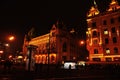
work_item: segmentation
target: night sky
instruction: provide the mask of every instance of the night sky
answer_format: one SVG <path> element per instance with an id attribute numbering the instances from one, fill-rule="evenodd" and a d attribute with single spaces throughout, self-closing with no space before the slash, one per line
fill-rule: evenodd
<path id="1" fill-rule="evenodd" d="M 17 49 L 19 50 L 22 48 L 24 35 L 33 27 L 34 27 L 37 35 L 42 35 L 48 33 L 49 30 L 52 26 L 58 19 L 62 19 L 62 20 L 66 26 L 67 25 L 69 28 L 73 28 L 73 27 L 77 29 L 81 37 L 81 38 L 85 38 L 85 31 L 87 26 L 86 23 L 86 14 L 93 4 L 93 1 L 95 0 L 0 0 L 0 40 L 3 41 L 7 41 L 7 36 L 10 35 L 14 35 L 16 38 L 14 42 L 12 42 Z M 109 3 L 111 0 L 96 0 L 96 2 L 100 11 L 105 11 L 108 7 Z M 119 1 L 120 3 L 120 0 Z"/>

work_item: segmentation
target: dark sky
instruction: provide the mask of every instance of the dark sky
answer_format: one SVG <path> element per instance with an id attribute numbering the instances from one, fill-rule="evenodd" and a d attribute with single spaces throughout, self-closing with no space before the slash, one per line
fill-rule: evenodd
<path id="1" fill-rule="evenodd" d="M 60 18 L 61 18 L 65 25 L 69 26 L 70 27 L 74 27 L 78 29 L 80 33 L 80 35 L 85 34 L 86 26 L 85 20 L 86 14 L 90 8 L 93 4 L 93 0 L 0 0 L 0 37 L 1 35 L 0 40 L 6 41 L 8 35 L 14 35 L 16 38 L 17 39 L 13 42 L 16 46 L 17 47 L 21 48 L 23 43 L 23 38 L 26 33 L 30 30 L 30 28 L 34 26 L 36 31 L 38 35 L 41 35 L 47 33 L 54 23 Z M 96 0 L 97 5 L 98 3 L 98 8 L 102 11 L 106 10 L 107 6 L 111 0 Z M 120 3 L 120 0 L 119 1 Z"/>

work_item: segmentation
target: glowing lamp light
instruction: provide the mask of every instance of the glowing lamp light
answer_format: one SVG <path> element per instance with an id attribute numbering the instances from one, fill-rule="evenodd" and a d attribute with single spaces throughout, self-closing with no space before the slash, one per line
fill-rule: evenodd
<path id="1" fill-rule="evenodd" d="M 80 41 L 80 45 L 84 45 L 86 43 L 84 41 Z"/>
<path id="2" fill-rule="evenodd" d="M 5 51 L 0 50 L 0 53 L 3 53 Z"/>
<path id="3" fill-rule="evenodd" d="M 10 36 L 12 37 L 9 37 L 10 42 L 11 41 L 15 39 L 14 36 Z"/>
<path id="4" fill-rule="evenodd" d="M 8 59 L 9 57 L 9 59 L 12 58 L 12 55 L 9 55 Z"/>

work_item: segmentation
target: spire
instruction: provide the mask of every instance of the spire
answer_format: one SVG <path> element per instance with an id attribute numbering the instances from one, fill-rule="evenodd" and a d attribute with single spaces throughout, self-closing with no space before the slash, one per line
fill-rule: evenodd
<path id="1" fill-rule="evenodd" d="M 118 9 L 120 9 L 120 7 L 117 0 L 111 0 L 111 3 L 110 3 L 108 11 L 114 11 Z"/>
<path id="2" fill-rule="evenodd" d="M 100 14 L 99 13 L 99 11 L 97 7 L 96 1 L 94 0 L 93 4 L 94 2 L 94 4 L 89 11 L 89 14 L 88 12 L 87 17 L 91 17 L 92 16 Z"/>

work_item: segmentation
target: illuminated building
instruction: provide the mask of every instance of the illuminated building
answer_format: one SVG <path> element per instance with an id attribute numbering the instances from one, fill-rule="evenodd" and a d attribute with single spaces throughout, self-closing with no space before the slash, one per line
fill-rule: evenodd
<path id="1" fill-rule="evenodd" d="M 74 61 L 72 60 L 77 60 L 79 56 L 79 45 L 78 38 L 75 36 L 77 35 L 75 31 L 74 30 L 73 28 L 71 31 L 67 29 L 65 25 L 61 22 L 58 21 L 55 25 L 54 23 L 50 31 L 50 33 L 33 38 L 28 42 L 27 43 L 26 39 L 24 40 L 23 51 L 25 54 L 27 50 L 26 47 L 29 43 L 29 45 L 34 45 L 38 47 L 36 50 L 34 55 L 33 55 L 35 59 L 36 63 L 40 63 L 47 64 L 48 62 L 48 56 L 49 58 L 49 63 L 52 64 L 56 64 L 58 62 L 66 61 L 70 60 Z"/>
<path id="2" fill-rule="evenodd" d="M 87 15 L 87 21 L 88 27 L 86 32 L 87 38 L 86 42 L 87 44 L 87 48 L 89 52 L 89 60 L 92 61 L 120 61 L 120 7 L 117 0 L 111 0 L 111 4 L 110 2 L 109 7 L 105 12 L 100 13 L 100 11 L 98 10 L 96 2 L 94 0 L 94 6 L 92 6 Z"/>

